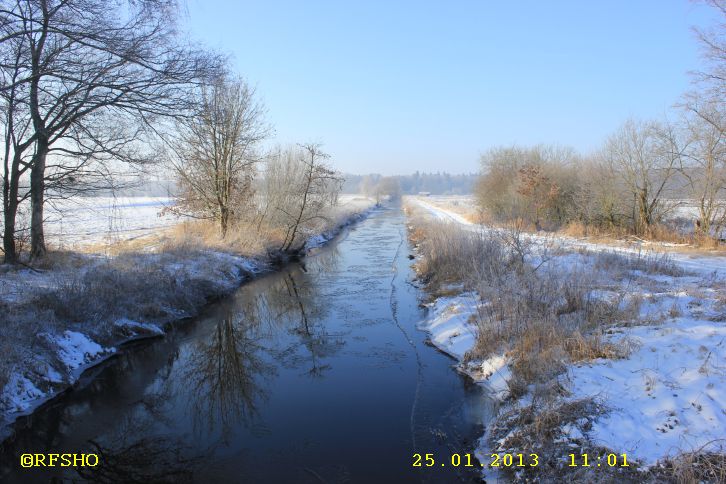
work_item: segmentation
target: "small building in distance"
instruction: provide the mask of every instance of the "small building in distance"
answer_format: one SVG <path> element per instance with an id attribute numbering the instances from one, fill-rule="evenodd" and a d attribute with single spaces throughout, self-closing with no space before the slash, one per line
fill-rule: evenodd
<path id="1" fill-rule="evenodd" d="M 426 197 L 430 196 L 431 193 L 427 191 L 421 191 L 417 193 L 419 194 L 417 195 L 421 196 L 425 196 Z"/>

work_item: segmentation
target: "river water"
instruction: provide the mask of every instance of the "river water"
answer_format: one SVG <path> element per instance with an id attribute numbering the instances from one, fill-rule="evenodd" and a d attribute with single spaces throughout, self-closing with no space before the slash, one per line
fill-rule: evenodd
<path id="1" fill-rule="evenodd" d="M 172 331 L 164 339 L 130 348 L 89 374 L 80 387 L 16 425 L 16 437 L 3 445 L 0 472 L 1 482 L 46 482 L 53 478 L 115 482 L 268 482 L 272 483 L 403 482 L 478 482 L 480 467 L 451 466 L 451 455 L 472 453 L 491 404 L 481 388 L 453 370 L 454 361 L 426 343 L 426 335 L 415 327 L 426 314 L 419 304 L 422 293 L 411 284 L 410 249 L 405 234 L 405 217 L 399 207 L 382 208 L 304 261 L 248 283 L 230 297 L 210 307 L 199 318 Z M 20 468 L 20 453 L 72 453 L 95 452 L 101 460 L 96 468 Z M 413 467 L 413 453 L 434 454 L 434 467 Z"/>

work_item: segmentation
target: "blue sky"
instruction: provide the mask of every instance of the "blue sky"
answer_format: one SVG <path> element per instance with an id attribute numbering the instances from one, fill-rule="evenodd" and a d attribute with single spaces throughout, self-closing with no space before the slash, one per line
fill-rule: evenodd
<path id="1" fill-rule="evenodd" d="M 586 153 L 594 149 L 629 116 L 644 118 L 662 116 L 691 84 L 687 71 L 699 68 L 699 48 L 690 27 L 712 25 L 716 17 L 708 7 L 685 0 L 635 1 L 399 1 L 255 1 L 187 0 L 186 28 L 194 38 L 232 55 L 233 66 L 256 87 L 268 110 L 268 118 L 275 127 L 275 143 L 322 141 L 338 169 L 354 173 L 406 174 L 415 171 L 477 172 L 479 153 L 494 145 L 552 143 L 572 146 Z"/>

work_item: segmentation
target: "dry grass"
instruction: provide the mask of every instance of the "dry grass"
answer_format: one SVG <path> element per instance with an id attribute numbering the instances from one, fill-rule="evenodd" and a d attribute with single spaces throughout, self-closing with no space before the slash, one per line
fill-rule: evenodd
<path id="1" fill-rule="evenodd" d="M 164 322 L 178 313 L 191 313 L 206 302 L 209 297 L 221 294 L 225 289 L 221 286 L 216 286 L 210 277 L 189 275 L 167 270 L 163 260 L 152 260 L 148 257 L 123 255 L 95 266 L 92 270 L 80 271 L 59 279 L 52 289 L 41 291 L 32 302 L 38 309 L 52 311 L 57 319 L 71 323 L 87 323 L 95 326 L 123 317 L 149 322 Z"/>
<path id="2" fill-rule="evenodd" d="M 644 481 L 636 463 L 629 459 L 630 467 L 603 467 L 599 468 L 577 467 L 569 467 L 569 454 L 606 455 L 612 451 L 597 446 L 583 438 L 571 439 L 564 433 L 563 428 L 577 428 L 582 431 L 589 429 L 596 418 L 608 410 L 591 399 L 562 401 L 551 398 L 535 398 L 532 403 L 524 407 L 512 409 L 499 416 L 490 429 L 488 435 L 490 441 L 499 443 L 494 449 L 498 453 L 509 453 L 538 454 L 540 464 L 536 467 L 502 467 L 501 471 L 510 479 L 516 482 L 611 482 L 615 483 L 628 482 L 638 483 Z"/>
<path id="3" fill-rule="evenodd" d="M 452 283 L 464 283 L 467 287 L 477 283 L 472 276 L 472 272 L 486 261 L 495 260 L 504 266 L 501 271 L 506 270 L 506 266 L 510 264 L 505 248 L 495 240 L 485 237 L 481 234 L 463 231 L 454 224 L 438 223 L 432 223 L 424 227 L 418 228 L 426 235 L 417 247 L 420 257 L 417 261 L 415 267 L 417 273 L 421 280 L 429 284 L 430 288 L 436 291 Z"/>
<path id="4" fill-rule="evenodd" d="M 625 239 L 630 233 L 622 227 L 602 228 L 604 227 L 598 226 L 588 225 L 578 221 L 573 221 L 564 226 L 559 232 L 563 235 L 580 238 L 582 237 L 601 238 L 606 238 Z"/>
<path id="5" fill-rule="evenodd" d="M 684 231 L 677 223 L 664 223 L 653 226 L 643 238 L 635 237 L 629 228 L 615 225 L 608 227 L 585 224 L 579 221 L 571 221 L 551 234 L 576 238 L 586 238 L 591 241 L 616 246 L 635 243 L 655 246 L 664 251 L 705 253 L 722 252 L 726 251 L 726 244 L 711 237 L 704 237 Z M 476 202 L 473 198 L 467 203 L 465 199 L 448 200 L 444 198 L 424 198 L 425 202 L 461 215 L 470 222 L 485 224 L 492 227 L 505 228 L 511 225 L 512 221 L 506 222 L 486 211 L 482 211 L 476 206 Z M 537 231 L 533 222 L 522 224 L 522 230 L 533 233 Z"/>
<path id="6" fill-rule="evenodd" d="M 526 392 L 529 385 L 544 384 L 556 378 L 564 369 L 568 363 L 599 358 L 619 358 L 627 356 L 612 344 L 603 342 L 602 335 L 605 329 L 632 316 L 615 301 L 608 302 L 592 298 L 589 291 L 595 286 L 586 274 L 577 270 L 560 272 L 554 276 L 552 271 L 540 273 L 527 267 L 503 280 L 495 281 L 480 281 L 479 294 L 486 303 L 480 306 L 477 319 L 478 335 L 476 346 L 467 357 L 471 359 L 481 359 L 499 353 L 507 353 L 512 359 L 513 396 L 517 397 Z"/>
<path id="7" fill-rule="evenodd" d="M 237 222 L 230 228 L 226 237 L 222 239 L 217 225 L 206 221 L 187 221 L 176 225 L 169 231 L 168 235 L 162 242 L 161 251 L 182 247 L 195 249 L 206 248 L 222 251 L 227 251 L 246 256 L 255 256 L 264 255 L 270 248 L 281 246 L 285 234 L 279 229 L 272 228 L 265 225 L 258 226 L 251 222 Z"/>
<path id="8" fill-rule="evenodd" d="M 58 360 L 57 350 L 44 335 L 55 335 L 67 330 L 82 332 L 101 345 L 112 345 L 130 335 L 113 323 L 122 318 L 159 325 L 195 314 L 210 300 L 227 293 L 239 284 L 242 271 L 239 258 L 221 257 L 207 251 L 178 251 L 153 254 L 124 254 L 110 258 L 85 258 L 72 253 L 50 253 L 44 262 L 47 272 L 42 287 L 24 287 L 23 298 L 0 303 L 0 326 L 3 336 L 0 340 L 0 388 L 4 388 L 12 372 L 19 370 L 44 392 L 60 389 L 61 383 L 51 383 L 44 378 L 50 365 L 67 377 L 63 364 Z"/>
<path id="9" fill-rule="evenodd" d="M 654 482 L 673 482 L 679 484 L 704 483 L 726 483 L 726 454 L 700 450 L 692 452 L 682 453 L 675 457 L 667 460 L 656 468 L 651 470 L 648 477 Z"/>
<path id="10" fill-rule="evenodd" d="M 476 344 L 466 356 L 467 361 L 483 359 L 496 354 L 507 354 L 512 362 L 511 394 L 516 397 L 527 391 L 529 385 L 549 383 L 571 362 L 601 358 L 619 358 L 625 356 L 621 350 L 603 340 L 603 331 L 613 325 L 631 319 L 636 308 L 622 305 L 622 298 L 609 302 L 592 296 L 592 290 L 600 286 L 598 280 L 607 280 L 604 266 L 594 273 L 591 268 L 569 268 L 547 263 L 546 256 L 542 264 L 532 265 L 532 246 L 524 242 L 520 231 L 488 233 L 466 231 L 457 225 L 430 221 L 415 215 L 415 211 L 410 210 L 410 235 L 417 247 L 419 257 L 414 265 L 419 277 L 435 297 L 453 285 L 478 292 L 481 302 L 473 322 L 478 327 Z M 665 260 L 650 258 L 629 259 L 614 255 L 608 264 L 653 271 L 674 270 Z"/>
<path id="11" fill-rule="evenodd" d="M 685 275 L 685 273 L 678 265 L 674 263 L 672 256 L 666 252 L 642 251 L 632 254 L 629 253 L 598 251 L 589 254 L 595 259 L 595 268 L 609 273 L 621 277 L 632 271 L 639 271 L 647 274 L 656 275 L 663 275 L 677 277 Z"/>

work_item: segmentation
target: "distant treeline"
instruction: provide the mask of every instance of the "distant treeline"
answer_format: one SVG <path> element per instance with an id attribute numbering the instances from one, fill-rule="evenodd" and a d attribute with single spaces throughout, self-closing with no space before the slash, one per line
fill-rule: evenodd
<path id="1" fill-rule="evenodd" d="M 343 193 L 368 193 L 370 187 L 377 185 L 385 178 L 397 180 L 402 194 L 415 194 L 423 192 L 440 195 L 456 195 L 472 193 L 477 177 L 477 173 L 465 174 L 450 174 L 445 172 L 427 173 L 417 171 L 410 175 L 401 175 L 389 177 L 385 177 L 379 174 L 359 175 L 345 174 L 345 183 L 343 187 Z"/>
<path id="2" fill-rule="evenodd" d="M 422 192 L 427 192 L 438 195 L 457 195 L 473 193 L 478 173 L 464 174 L 450 174 L 445 172 L 431 173 L 422 173 L 418 171 L 410 175 L 386 176 L 378 174 L 361 175 L 347 174 L 343 175 L 345 179 L 343 187 L 343 193 L 370 193 L 372 187 L 383 185 L 390 185 L 393 180 L 403 194 L 416 194 Z M 139 180 L 134 183 L 128 183 L 121 189 L 112 189 L 96 191 L 93 195 L 98 196 L 176 196 L 178 189 L 174 180 L 160 179 L 156 180 Z"/>

